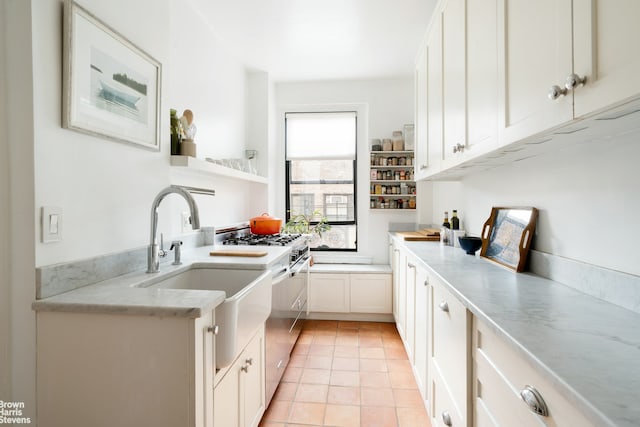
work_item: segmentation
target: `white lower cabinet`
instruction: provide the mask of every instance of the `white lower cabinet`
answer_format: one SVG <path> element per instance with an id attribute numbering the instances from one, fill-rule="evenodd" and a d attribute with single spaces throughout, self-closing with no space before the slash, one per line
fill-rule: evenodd
<path id="1" fill-rule="evenodd" d="M 559 393 L 551 386 L 550 382 L 536 371 L 501 338 L 484 323 L 475 318 L 473 339 L 474 355 L 474 383 L 473 392 L 474 414 L 474 427 L 492 427 L 505 426 L 538 427 L 542 426 L 553 427 L 573 426 L 596 427 L 588 420 Z M 538 408 L 546 408 L 547 415 L 541 415 L 533 412 L 536 404 Z M 532 408 L 522 399 L 521 393 L 532 401 Z"/>
<path id="2" fill-rule="evenodd" d="M 164 426 L 213 427 L 214 338 L 212 332 L 215 313 L 210 312 L 199 318 L 165 317 L 154 316 L 40 311 L 37 315 L 37 411 L 38 425 L 42 427 L 57 427 Z"/>
<path id="3" fill-rule="evenodd" d="M 401 299 L 394 303 L 397 328 L 402 321 L 404 333 L 401 337 L 410 355 L 414 375 L 434 427 L 597 427 L 553 386 L 552 382 L 523 355 L 516 350 L 517 346 L 497 334 L 489 324 L 478 320 L 454 294 L 455 284 L 443 283 L 433 268 L 403 245 L 402 241 L 393 239 L 396 260 L 393 264 L 394 284 L 394 296 Z M 535 408 L 546 408 L 547 415 L 534 413 Z"/>
<path id="4" fill-rule="evenodd" d="M 424 401 L 428 401 L 429 373 L 428 367 L 429 361 L 429 342 L 428 338 L 431 323 L 430 318 L 429 279 L 429 274 L 426 269 L 420 264 L 416 262 L 415 291 L 415 313 L 414 336 L 414 367 L 417 384 Z"/>
<path id="5" fill-rule="evenodd" d="M 350 299 L 349 278 L 349 274 L 315 273 L 311 273 L 309 281 L 309 290 L 308 295 L 310 312 L 324 312 L 347 313 L 350 311 Z"/>
<path id="6" fill-rule="evenodd" d="M 436 279 L 432 278 L 430 282 L 432 291 L 432 313 L 433 317 L 431 371 L 433 380 L 432 391 L 434 393 L 431 406 L 431 417 L 440 425 L 457 425 L 447 423 L 446 419 L 457 420 L 458 425 L 466 426 L 470 419 L 468 406 L 469 382 L 470 333 L 471 315 L 461 302 Z M 446 407 L 441 405 L 443 401 L 448 402 Z"/>
<path id="7" fill-rule="evenodd" d="M 311 273 L 309 281 L 308 305 L 310 312 L 329 313 L 356 313 L 391 314 L 393 309 L 392 304 L 392 281 L 390 273 Z"/>
<path id="8" fill-rule="evenodd" d="M 369 313 L 392 314 L 391 278 L 389 274 L 350 274 L 350 311 L 354 313 Z"/>
<path id="9" fill-rule="evenodd" d="M 265 410 L 264 339 L 264 330 L 262 326 L 238 357 L 215 386 L 214 393 L 214 427 L 257 427 Z"/>
<path id="10" fill-rule="evenodd" d="M 416 276 L 417 262 L 412 256 L 406 256 L 405 271 L 405 296 L 406 302 L 404 303 L 405 309 L 404 321 L 405 327 L 404 341 L 409 361 L 414 365 L 415 339 L 415 331 L 416 327 L 415 320 L 415 294 Z"/>
<path id="11" fill-rule="evenodd" d="M 432 418 L 431 423 L 433 427 L 456 427 L 467 426 L 466 420 L 462 418 L 462 413 L 459 406 L 459 403 L 454 400 L 445 380 L 442 377 L 438 369 L 435 369 L 432 374 L 431 391 L 431 407 L 430 414 Z"/>

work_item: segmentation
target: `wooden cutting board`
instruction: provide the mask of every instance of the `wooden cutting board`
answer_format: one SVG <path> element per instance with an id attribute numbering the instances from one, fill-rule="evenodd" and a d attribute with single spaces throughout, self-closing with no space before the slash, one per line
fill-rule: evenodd
<path id="1" fill-rule="evenodd" d="M 262 257 L 267 255 L 267 251 L 246 251 L 224 250 L 214 250 L 210 252 L 210 256 L 226 256 L 247 257 Z"/>
<path id="2" fill-rule="evenodd" d="M 426 228 L 416 231 L 396 232 L 403 237 L 405 241 L 440 241 L 440 233 L 438 229 Z"/>

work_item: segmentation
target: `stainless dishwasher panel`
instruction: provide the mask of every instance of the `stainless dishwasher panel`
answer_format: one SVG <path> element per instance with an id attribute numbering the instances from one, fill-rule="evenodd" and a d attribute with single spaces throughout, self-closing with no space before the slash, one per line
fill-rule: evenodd
<path id="1" fill-rule="evenodd" d="M 297 274 L 284 280 L 274 281 L 272 297 L 272 309 L 271 314 L 266 323 L 266 406 L 270 402 L 276 390 L 282 376 L 289 362 L 291 352 L 296 343 L 301 331 L 306 312 L 307 298 L 308 266 L 307 260 L 305 268 Z"/>

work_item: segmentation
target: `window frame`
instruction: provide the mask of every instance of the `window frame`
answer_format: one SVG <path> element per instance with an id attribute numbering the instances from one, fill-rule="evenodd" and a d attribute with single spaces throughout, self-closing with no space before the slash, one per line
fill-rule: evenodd
<path id="1" fill-rule="evenodd" d="M 357 151 L 359 134 L 358 133 L 358 111 L 354 110 L 324 110 L 322 111 L 287 111 L 284 115 L 284 132 L 285 152 L 286 154 L 287 140 L 287 114 L 320 114 L 327 113 L 331 114 L 340 113 L 354 113 L 355 136 L 354 159 L 352 160 L 353 176 L 352 184 L 353 188 L 353 220 L 343 221 L 328 221 L 329 224 L 338 226 L 351 225 L 355 226 L 355 248 L 309 248 L 313 251 L 324 252 L 358 252 L 358 239 L 359 233 L 358 220 L 357 173 Z M 290 186 L 296 184 L 310 184 L 314 183 L 329 184 L 347 184 L 350 182 L 344 180 L 326 181 L 291 181 L 291 160 L 287 159 L 285 154 L 285 221 L 288 222 L 291 218 L 291 197 Z M 312 225 L 317 224 L 317 221 L 312 221 Z M 323 193 L 323 200 L 324 202 L 325 193 Z"/>

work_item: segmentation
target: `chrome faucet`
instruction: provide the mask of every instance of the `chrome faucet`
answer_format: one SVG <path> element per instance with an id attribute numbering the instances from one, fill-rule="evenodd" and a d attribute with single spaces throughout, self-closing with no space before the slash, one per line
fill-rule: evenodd
<path id="1" fill-rule="evenodd" d="M 180 187 L 174 186 L 169 186 L 159 192 L 152 203 L 151 212 L 150 244 L 148 248 L 148 264 L 147 273 L 155 273 L 159 271 L 159 252 L 157 240 L 158 207 L 163 199 L 169 194 L 174 193 L 180 195 L 187 201 L 190 211 L 192 230 L 200 229 L 200 225 L 198 209 L 194 199 L 188 191 Z"/>

